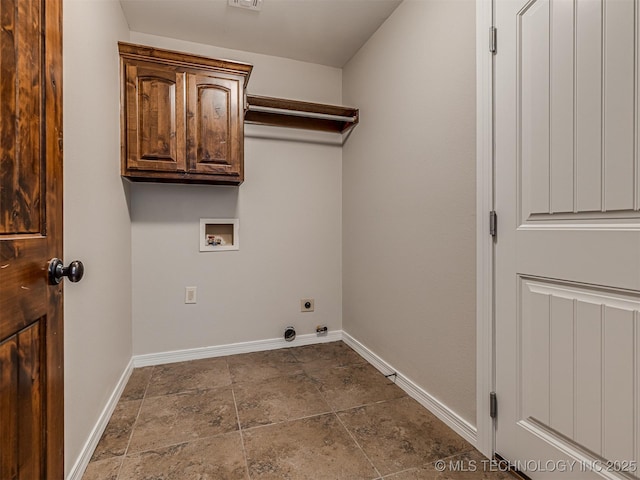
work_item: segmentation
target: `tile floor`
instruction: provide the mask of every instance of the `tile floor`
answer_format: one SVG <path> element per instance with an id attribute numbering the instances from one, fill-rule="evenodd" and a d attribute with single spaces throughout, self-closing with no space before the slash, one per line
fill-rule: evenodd
<path id="1" fill-rule="evenodd" d="M 482 456 L 469 444 L 406 394 L 342 342 L 328 343 L 135 369 L 85 472 L 83 480 L 231 480 L 242 479 L 337 480 L 382 479 L 405 480 L 500 480 L 512 477 L 496 472 L 468 471 L 481 464 Z M 461 471 L 450 468 L 438 473 L 434 462 L 445 458 L 449 465 L 459 465 Z"/>

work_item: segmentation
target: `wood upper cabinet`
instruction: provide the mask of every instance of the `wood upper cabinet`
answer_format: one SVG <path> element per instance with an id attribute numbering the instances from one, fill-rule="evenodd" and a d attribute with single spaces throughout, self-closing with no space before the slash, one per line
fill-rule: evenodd
<path id="1" fill-rule="evenodd" d="M 245 90 L 252 65 L 191 55 L 141 46 L 119 43 L 123 79 L 121 104 L 122 144 L 121 175 L 135 181 L 222 184 L 240 185 L 244 178 L 243 163 Z"/>

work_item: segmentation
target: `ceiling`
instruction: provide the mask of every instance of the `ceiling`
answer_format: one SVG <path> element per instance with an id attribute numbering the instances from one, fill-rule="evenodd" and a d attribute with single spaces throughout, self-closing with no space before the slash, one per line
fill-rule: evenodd
<path id="1" fill-rule="evenodd" d="M 341 68 L 392 13 L 402 0 L 263 0 L 261 12 L 228 6 L 228 0 L 120 0 L 130 30 L 140 32 L 234 49 L 283 57 Z"/>

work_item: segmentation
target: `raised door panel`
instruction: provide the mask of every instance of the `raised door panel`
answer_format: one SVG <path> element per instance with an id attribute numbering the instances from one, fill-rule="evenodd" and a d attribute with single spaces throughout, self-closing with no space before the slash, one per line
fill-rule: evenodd
<path id="1" fill-rule="evenodd" d="M 0 65 L 2 72 L 0 79 L 0 103 L 2 110 L 0 117 L 0 135 L 2 143 L 2 166 L 0 173 L 4 188 L 0 189 L 0 234 L 17 233 L 23 234 L 36 233 L 42 231 L 44 208 L 42 183 L 36 181 L 44 170 L 43 164 L 44 160 L 42 140 L 42 133 L 44 117 L 41 104 L 43 91 L 41 84 L 43 52 L 40 43 L 32 40 L 39 37 L 41 6 L 39 1 L 14 1 L 3 1 L 0 10 Z M 25 18 L 32 18 L 39 20 L 26 22 Z"/>
<path id="2" fill-rule="evenodd" d="M 636 356 L 640 323 L 640 298 L 634 293 L 520 276 L 520 302 L 518 324 L 518 343 L 521 347 L 518 360 L 518 422 L 521 427 L 542 431 L 575 445 L 580 445 L 601 458 L 633 465 L 638 452 L 633 449 L 637 425 L 634 419 L 640 393 L 634 387 L 637 383 Z"/>
<path id="3" fill-rule="evenodd" d="M 154 66 L 147 64 L 126 63 L 126 126 L 127 150 L 125 170 L 140 170 L 174 172 L 185 170 L 184 124 L 184 73 L 177 72 L 170 67 Z"/>
<path id="4" fill-rule="evenodd" d="M 519 222 L 530 224 L 556 221 L 577 223 L 597 219 L 638 219 L 640 207 L 637 144 L 637 36 L 636 18 L 638 7 L 634 0 L 583 0 L 578 2 L 538 0 L 527 3 L 518 19 L 519 32 L 518 45 L 518 126 L 520 131 L 518 151 L 520 180 Z"/>
<path id="5" fill-rule="evenodd" d="M 188 172 L 196 174 L 209 174 L 236 177 L 241 181 L 243 172 L 243 158 L 242 85 L 240 80 L 199 74 L 188 75 L 187 95 L 188 99 L 187 126 L 187 150 Z"/>

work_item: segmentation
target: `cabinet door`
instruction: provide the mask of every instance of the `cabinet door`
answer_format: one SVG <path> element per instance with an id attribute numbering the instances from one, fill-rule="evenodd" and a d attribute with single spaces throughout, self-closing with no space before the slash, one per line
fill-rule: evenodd
<path id="1" fill-rule="evenodd" d="M 195 173 L 236 176 L 242 181 L 243 167 L 243 85 L 240 79 L 223 78 L 201 74 L 188 74 L 187 79 L 187 152 L 188 172 Z"/>
<path id="2" fill-rule="evenodd" d="M 126 91 L 125 95 L 126 109 L 126 164 L 124 170 L 170 171 L 185 171 L 184 106 L 184 73 L 177 72 L 170 67 L 156 66 L 149 64 L 126 63 Z"/>

